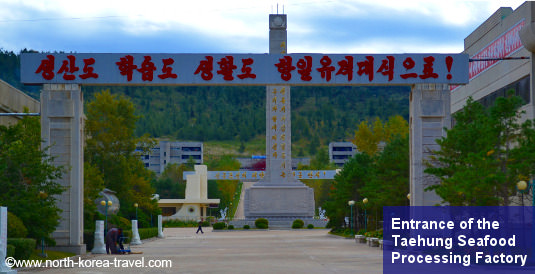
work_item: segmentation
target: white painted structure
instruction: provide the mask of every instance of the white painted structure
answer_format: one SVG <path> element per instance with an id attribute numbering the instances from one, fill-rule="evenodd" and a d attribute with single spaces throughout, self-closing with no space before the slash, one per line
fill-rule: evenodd
<path id="1" fill-rule="evenodd" d="M 94 235 L 94 245 L 92 250 L 91 251 L 92 254 L 106 254 L 105 242 L 104 231 L 104 221 L 102 220 L 97 220 L 96 223 Z"/>
<path id="2" fill-rule="evenodd" d="M 7 265 L 5 259 L 6 259 L 7 247 L 7 207 L 0 207 L 0 273 L 3 274 L 14 274 L 18 272 Z"/>
<path id="3" fill-rule="evenodd" d="M 164 217 L 167 219 L 192 220 L 196 221 L 199 220 L 205 220 L 207 216 L 207 209 L 211 204 L 216 205 L 220 203 L 220 199 L 208 199 L 207 194 L 208 194 L 207 187 L 207 165 L 194 165 L 195 173 L 193 174 L 186 175 L 186 184 L 185 199 L 162 199 L 158 200 L 158 205 L 165 213 L 170 207 L 175 212 L 173 215 Z"/>

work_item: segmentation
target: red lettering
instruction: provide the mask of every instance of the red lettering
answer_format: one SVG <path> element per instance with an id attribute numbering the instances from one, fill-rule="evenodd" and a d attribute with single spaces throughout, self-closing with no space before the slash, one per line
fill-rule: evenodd
<path id="1" fill-rule="evenodd" d="M 58 71 L 57 73 L 59 74 L 63 73 L 63 79 L 68 80 L 73 80 L 77 77 L 71 73 L 73 73 L 79 70 L 79 68 L 75 66 L 75 61 L 76 57 L 72 55 L 68 55 L 67 58 L 69 60 L 64 60 L 62 61 L 62 65 Z"/>
<path id="2" fill-rule="evenodd" d="M 297 63 L 297 68 L 298 68 L 297 72 L 301 75 L 301 80 L 305 81 L 309 81 L 313 78 L 310 75 L 310 74 L 312 70 L 312 57 L 310 56 L 304 56 L 304 59 L 299 59 Z"/>
<path id="3" fill-rule="evenodd" d="M 374 57 L 372 56 L 366 56 L 366 61 L 358 62 L 357 61 L 358 68 L 359 66 L 358 75 L 360 76 L 363 74 L 369 75 L 368 76 L 370 82 L 373 81 L 374 77 L 374 67 L 373 69 L 374 61 Z"/>
<path id="4" fill-rule="evenodd" d="M 392 81 L 393 80 L 394 72 L 394 64 L 395 58 L 392 56 L 387 56 L 386 59 L 382 60 L 382 63 L 377 72 L 382 74 L 386 76 L 388 76 L 388 81 Z"/>
<path id="5" fill-rule="evenodd" d="M 296 69 L 296 67 L 292 66 L 292 57 L 288 56 L 284 56 L 284 58 L 279 59 L 279 63 L 278 63 L 274 65 L 278 68 L 278 72 L 281 73 L 281 79 L 285 81 L 289 81 L 291 79 L 292 75 L 291 76 L 291 71 Z"/>
<path id="6" fill-rule="evenodd" d="M 52 80 L 54 77 L 54 69 L 55 57 L 52 55 L 47 55 L 47 59 L 45 59 L 41 60 L 41 64 L 35 72 L 36 73 L 42 73 L 43 78 L 47 80 Z"/>
<path id="7" fill-rule="evenodd" d="M 242 74 L 237 75 L 238 78 L 241 79 L 249 78 L 254 79 L 256 78 L 256 74 L 252 74 L 252 68 L 248 66 L 253 65 L 254 61 L 252 58 L 246 58 L 241 60 L 243 65 L 241 69 Z"/>
<path id="8" fill-rule="evenodd" d="M 321 78 L 325 78 L 328 83 L 331 79 L 331 75 L 335 68 L 336 67 L 332 66 L 331 67 L 332 61 L 328 56 L 325 56 L 320 59 L 320 63 L 322 66 L 322 67 L 317 69 L 317 71 L 321 72 Z"/>
<path id="9" fill-rule="evenodd" d="M 415 65 L 415 64 L 414 60 L 410 57 L 408 57 L 404 60 L 403 65 L 404 67 L 407 71 L 413 69 Z M 418 77 L 417 73 L 409 73 L 405 74 L 402 74 L 399 76 L 403 79 L 413 78 L 417 78 Z"/>
<path id="10" fill-rule="evenodd" d="M 157 76 L 161 79 L 173 78 L 177 78 L 177 74 L 172 73 L 173 68 L 169 66 L 171 66 L 174 62 L 174 59 L 170 58 L 166 58 L 168 59 L 162 59 L 163 65 L 164 65 L 162 69 L 162 74 L 161 74 Z"/>
<path id="11" fill-rule="evenodd" d="M 127 77 L 127 81 L 131 81 L 132 80 L 133 70 L 138 68 L 137 67 L 137 66 L 133 64 L 133 60 L 134 60 L 133 56 L 129 55 L 124 56 L 126 57 L 121 57 L 119 62 L 115 63 L 119 66 L 120 74 L 124 76 L 125 74 Z"/>
<path id="12" fill-rule="evenodd" d="M 428 56 L 428 57 L 423 58 L 424 62 L 423 74 L 419 76 L 422 79 L 434 78 L 438 78 L 438 74 L 434 73 L 433 66 L 435 59 L 433 56 Z"/>
<path id="13" fill-rule="evenodd" d="M 223 58 L 217 63 L 219 64 L 221 69 L 217 71 L 217 73 L 223 75 L 223 79 L 227 81 L 232 81 L 234 78 L 232 74 L 233 74 L 233 70 L 237 68 L 238 67 L 234 65 L 233 60 L 233 56 L 227 56 Z"/>
<path id="14" fill-rule="evenodd" d="M 348 81 L 351 81 L 353 78 L 353 64 L 354 66 L 353 60 L 353 56 L 346 56 L 344 60 L 339 61 L 338 64 L 340 67 L 336 74 L 337 75 L 341 74 L 342 75 L 347 75 L 348 79 Z"/>
<path id="15" fill-rule="evenodd" d="M 93 58 L 89 58 L 87 59 L 83 59 L 84 65 L 83 72 L 85 73 L 78 76 L 82 79 L 93 78 L 98 78 L 99 75 L 95 73 L 94 72 L 94 68 L 91 66 L 95 64 L 95 59 Z"/>
<path id="16" fill-rule="evenodd" d="M 201 60 L 199 65 L 195 72 L 194 73 L 195 75 L 200 73 L 201 71 L 201 77 L 202 79 L 207 81 L 212 79 L 213 77 L 213 72 L 212 74 L 213 66 L 213 57 L 211 56 L 205 56 L 206 60 Z"/>
<path id="17" fill-rule="evenodd" d="M 156 68 L 154 64 L 151 60 L 151 56 L 144 56 L 144 60 L 141 65 L 141 68 L 137 69 L 141 74 L 142 72 L 142 80 L 145 81 L 152 81 L 153 79 L 153 73 L 156 69 Z"/>

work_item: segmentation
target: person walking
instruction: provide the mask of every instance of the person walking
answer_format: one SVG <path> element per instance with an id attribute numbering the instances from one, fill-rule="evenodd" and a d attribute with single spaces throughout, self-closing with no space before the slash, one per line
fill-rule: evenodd
<path id="1" fill-rule="evenodd" d="M 196 232 L 197 235 L 199 232 L 200 231 L 203 235 L 204 233 L 202 229 L 202 225 L 203 223 L 200 219 L 198 222 L 198 228 Z"/>

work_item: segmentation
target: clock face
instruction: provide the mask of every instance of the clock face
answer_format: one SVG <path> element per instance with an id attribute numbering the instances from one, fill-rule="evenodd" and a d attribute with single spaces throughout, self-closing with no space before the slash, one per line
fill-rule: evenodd
<path id="1" fill-rule="evenodd" d="M 284 27 L 285 24 L 284 19 L 280 16 L 276 16 L 275 18 L 274 16 L 272 23 L 272 27 L 274 27 L 279 28 Z"/>

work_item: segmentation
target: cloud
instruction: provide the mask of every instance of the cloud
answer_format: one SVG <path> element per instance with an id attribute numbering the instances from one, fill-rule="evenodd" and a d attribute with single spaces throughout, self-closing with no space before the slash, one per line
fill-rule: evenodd
<path id="1" fill-rule="evenodd" d="M 2 32 L 0 39 L 0 48 L 17 51 L 23 48 L 50 51 L 104 52 L 211 52 L 260 53 L 268 51 L 268 14 L 276 11 L 277 2 L 264 0 L 252 1 L 181 1 L 101 0 L 83 1 L 61 0 L 38 0 L 30 1 L 0 0 L 0 28 Z M 288 52 L 362 53 L 369 52 L 460 52 L 463 48 L 463 39 L 496 10 L 500 5 L 517 7 L 522 1 L 431 1 L 411 0 L 405 1 L 383 0 L 366 1 L 362 0 L 299 0 L 295 1 L 279 1 L 279 12 L 285 11 L 288 15 Z"/>

